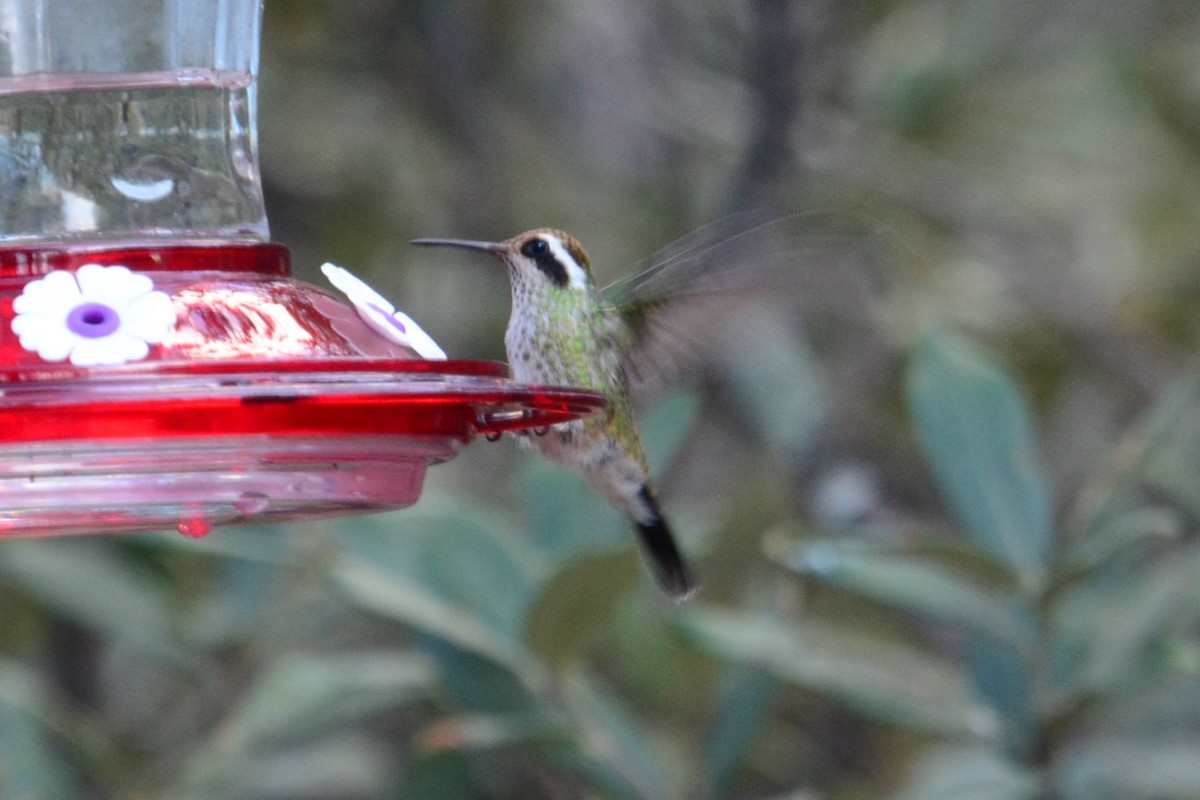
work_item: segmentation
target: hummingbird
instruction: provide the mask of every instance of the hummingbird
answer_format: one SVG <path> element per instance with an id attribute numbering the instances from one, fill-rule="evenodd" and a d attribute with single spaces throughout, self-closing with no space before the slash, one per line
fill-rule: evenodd
<path id="1" fill-rule="evenodd" d="M 633 415 L 628 371 L 629 357 L 649 309 L 647 303 L 621 303 L 595 285 L 588 255 L 575 238 L 559 229 L 538 228 L 499 242 L 428 238 L 412 240 L 415 245 L 457 247 L 489 253 L 506 265 L 511 288 L 511 313 L 505 336 L 506 352 L 513 378 L 521 382 L 546 385 L 568 385 L 598 392 L 608 400 L 603 412 L 589 418 L 555 425 L 522 440 L 537 447 L 551 461 L 578 473 L 587 484 L 631 520 L 660 587 L 680 601 L 695 593 L 697 583 L 670 530 L 652 484 L 644 448 Z"/>

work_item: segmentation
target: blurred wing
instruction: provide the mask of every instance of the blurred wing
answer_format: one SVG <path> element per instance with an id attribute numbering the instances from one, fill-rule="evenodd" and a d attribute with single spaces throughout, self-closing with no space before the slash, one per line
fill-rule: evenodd
<path id="1" fill-rule="evenodd" d="M 860 311 L 864 295 L 872 294 L 871 251 L 876 232 L 857 220 L 852 222 L 826 214 L 801 214 L 771 218 L 759 212 L 749 211 L 723 217 L 700 228 L 656 253 L 645 268 L 605 288 L 605 301 L 617 309 L 626 329 L 627 370 L 635 382 L 643 383 L 652 378 L 673 382 L 703 363 L 705 353 L 745 302 L 766 300 L 802 313 L 830 305 L 847 312 Z"/>

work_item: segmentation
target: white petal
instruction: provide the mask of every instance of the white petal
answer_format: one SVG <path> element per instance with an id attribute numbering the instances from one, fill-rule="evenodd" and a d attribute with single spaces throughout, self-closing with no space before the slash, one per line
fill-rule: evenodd
<path id="1" fill-rule="evenodd" d="M 148 292 L 153 290 L 153 282 L 146 275 L 134 273 L 125 266 L 114 266 L 106 267 L 96 264 L 87 264 L 80 267 L 76 276 L 82 295 L 88 299 L 110 305 L 119 305 Z"/>
<path id="2" fill-rule="evenodd" d="M 52 316 L 57 315 L 65 316 L 69 310 L 80 302 L 80 291 L 73 274 L 63 271 L 53 271 L 42 278 L 26 284 L 21 295 L 14 300 L 13 309 L 17 314 L 34 313 Z"/>
<path id="3" fill-rule="evenodd" d="M 107 268 L 99 264 L 89 263 L 79 267 L 75 274 L 82 296 L 93 301 L 102 301 L 107 299 L 109 284 L 118 280 L 120 267 Z"/>
<path id="4" fill-rule="evenodd" d="M 444 360 L 447 356 L 428 334 L 407 315 L 395 309 L 394 305 L 355 275 L 337 265 L 327 262 L 321 266 L 322 271 L 334 286 L 342 291 L 356 308 L 360 316 L 373 330 L 393 342 L 412 349 L 424 358 L 434 360 Z"/>
<path id="5" fill-rule="evenodd" d="M 153 291 L 138 297 L 118 310 L 121 317 L 120 333 L 132 335 L 148 343 L 159 343 L 174 327 L 177 321 L 177 313 L 169 296 L 162 291 Z"/>
<path id="6" fill-rule="evenodd" d="M 41 359 L 52 362 L 64 361 L 73 350 L 75 345 L 74 337 L 62 335 L 51 338 L 39 340 L 37 348 L 31 348 Z"/>
<path id="7" fill-rule="evenodd" d="M 148 343 L 134 336 L 127 336 L 117 333 L 112 336 L 112 348 L 110 352 L 116 357 L 120 357 L 119 363 L 142 360 L 148 356 L 150 347 Z"/>
<path id="8" fill-rule="evenodd" d="M 26 351 L 35 352 L 42 358 L 49 361 L 60 361 L 66 358 L 75 344 L 77 338 L 63 326 L 41 317 L 20 317 L 13 321 L 14 332 L 18 334 L 21 347 Z M 18 325 L 18 320 L 23 323 Z"/>
<path id="9" fill-rule="evenodd" d="M 322 272 L 333 285 L 347 295 L 351 302 L 356 305 L 371 305 L 385 310 L 390 314 L 395 310 L 394 306 L 374 289 L 347 270 L 331 263 L 327 262 L 321 266 Z"/>
<path id="10" fill-rule="evenodd" d="M 55 330 L 66 330 L 65 326 L 59 321 L 46 316 L 30 314 L 23 314 L 15 317 L 10 324 L 11 331 L 19 336 L 26 336 L 37 337 L 46 331 Z"/>
<path id="11" fill-rule="evenodd" d="M 110 336 L 94 339 L 80 340 L 70 354 L 70 362 L 77 366 L 117 365 L 130 361 L 145 359 L 150 347 L 143 341 L 135 337 L 117 333 Z"/>
<path id="12" fill-rule="evenodd" d="M 443 360 L 447 358 L 446 354 L 428 334 L 414 321 L 408 315 L 401 311 L 395 311 L 393 317 L 402 323 L 406 329 L 409 346 L 425 359 L 434 360 Z"/>
<path id="13" fill-rule="evenodd" d="M 356 311 L 361 319 L 373 330 L 389 340 L 406 347 L 411 347 L 407 332 L 397 325 L 398 321 L 389 314 L 380 309 L 369 306 L 355 304 Z"/>

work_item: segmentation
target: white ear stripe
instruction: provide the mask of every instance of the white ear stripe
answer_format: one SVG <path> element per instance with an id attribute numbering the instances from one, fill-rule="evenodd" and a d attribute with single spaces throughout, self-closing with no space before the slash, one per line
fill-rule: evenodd
<path id="1" fill-rule="evenodd" d="M 581 290 L 587 288 L 587 273 L 578 263 L 563 244 L 556 236 L 547 235 L 543 237 L 548 244 L 556 259 L 565 267 L 568 277 L 568 283 L 571 288 Z"/>

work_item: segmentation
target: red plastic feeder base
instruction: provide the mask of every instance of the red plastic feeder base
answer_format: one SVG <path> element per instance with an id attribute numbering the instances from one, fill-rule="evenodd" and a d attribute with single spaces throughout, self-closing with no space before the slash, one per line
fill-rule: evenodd
<path id="1" fill-rule="evenodd" d="M 451 458 L 476 435 L 551 425 L 576 419 L 603 407 L 603 397 L 578 389 L 522 386 L 508 379 L 506 366 L 489 361 L 424 361 L 372 331 L 354 310 L 321 289 L 291 280 L 286 249 L 275 245 L 214 245 L 210 246 L 0 249 L 0 537 L 125 532 L 174 528 L 188 535 L 204 535 L 215 525 L 250 521 L 291 520 L 403 508 L 418 500 L 427 466 Z M 124 267 L 169 297 L 175 321 L 153 334 L 133 317 L 139 304 L 105 298 L 101 269 L 78 274 L 86 264 Z M 116 360 L 131 350 L 135 356 L 118 363 L 77 364 L 71 341 L 88 347 L 77 360 Z M 78 280 L 79 296 L 45 289 L 63 281 L 63 272 Z M 128 330 L 144 334 L 148 345 L 116 341 Z M 60 324 L 75 336 L 56 341 Z M 53 284 L 29 285 L 59 272 Z M 113 344 L 112 351 L 97 350 L 95 344 Z"/>

